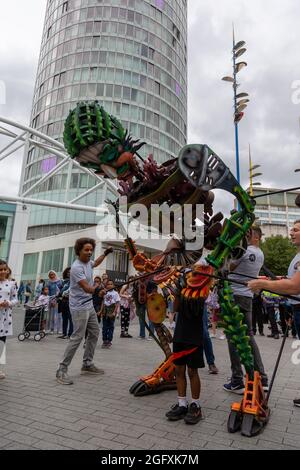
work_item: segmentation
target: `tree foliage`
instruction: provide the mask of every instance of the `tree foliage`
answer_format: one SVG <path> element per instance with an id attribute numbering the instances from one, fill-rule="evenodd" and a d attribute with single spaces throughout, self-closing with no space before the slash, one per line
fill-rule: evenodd
<path id="1" fill-rule="evenodd" d="M 297 250 L 295 246 L 293 246 L 289 238 L 278 235 L 268 238 L 261 244 L 261 248 L 264 253 L 265 259 L 265 266 L 273 272 L 274 274 L 284 276 L 287 274 L 288 268 L 291 261 L 296 254 Z"/>

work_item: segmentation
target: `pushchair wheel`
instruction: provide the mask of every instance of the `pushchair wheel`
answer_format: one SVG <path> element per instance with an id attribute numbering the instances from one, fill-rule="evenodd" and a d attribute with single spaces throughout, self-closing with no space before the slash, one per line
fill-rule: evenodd
<path id="1" fill-rule="evenodd" d="M 18 335 L 18 340 L 20 341 L 24 341 L 26 337 L 25 338 L 25 334 L 22 333 Z"/>
<path id="2" fill-rule="evenodd" d="M 26 331 L 24 334 L 26 339 L 28 339 L 30 336 L 30 332 Z"/>
<path id="3" fill-rule="evenodd" d="M 47 334 L 43 331 L 40 332 L 41 339 L 43 339 L 46 335 Z"/>
<path id="4" fill-rule="evenodd" d="M 42 339 L 41 335 L 42 334 L 38 333 L 34 335 L 34 340 L 38 342 Z"/>

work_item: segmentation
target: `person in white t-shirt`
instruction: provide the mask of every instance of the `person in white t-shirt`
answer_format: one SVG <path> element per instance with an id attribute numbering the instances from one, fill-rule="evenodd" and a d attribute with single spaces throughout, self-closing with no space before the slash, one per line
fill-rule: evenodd
<path id="1" fill-rule="evenodd" d="M 259 292 L 263 290 L 268 290 L 280 294 L 293 295 L 299 296 L 299 301 L 295 300 L 288 300 L 292 305 L 294 320 L 298 336 L 300 340 L 300 219 L 295 221 L 290 233 L 292 243 L 297 249 L 297 253 L 291 262 L 288 271 L 288 279 L 272 280 L 265 280 L 259 279 L 248 282 L 248 287 L 254 292 Z M 300 397 L 293 400 L 295 406 L 300 407 Z"/>
<path id="2" fill-rule="evenodd" d="M 250 288 L 245 285 L 234 283 L 234 281 L 247 283 L 247 275 L 249 280 L 257 277 L 264 263 L 264 255 L 259 246 L 262 236 L 261 228 L 254 226 L 249 232 L 247 237 L 248 247 L 243 256 L 239 259 L 233 262 L 229 269 L 235 272 L 228 277 L 232 283 L 232 288 L 235 302 L 239 307 L 244 316 L 243 322 L 247 327 L 250 344 L 254 360 L 254 369 L 260 373 L 264 390 L 268 391 L 268 378 L 265 372 L 259 349 L 254 338 L 252 324 L 252 304 L 253 294 Z M 224 384 L 223 389 L 229 392 L 240 394 L 244 394 L 243 372 L 239 355 L 234 345 L 229 340 L 228 343 L 232 373 L 230 383 Z"/>
<path id="3" fill-rule="evenodd" d="M 106 292 L 104 296 L 103 307 L 103 326 L 102 331 L 103 343 L 102 348 L 110 348 L 112 344 L 114 329 L 114 324 L 117 313 L 118 314 L 120 307 L 120 297 L 118 293 L 115 289 L 114 283 L 112 280 L 108 280 L 106 284 Z"/>
<path id="4" fill-rule="evenodd" d="M 84 350 L 83 362 L 81 370 L 82 374 L 104 374 L 103 370 L 96 367 L 93 361 L 100 330 L 93 304 L 93 294 L 97 294 L 100 288 L 93 285 L 93 269 L 99 266 L 110 252 L 114 250 L 110 247 L 105 250 L 103 255 L 98 256 L 95 261 L 91 260 L 93 254 L 96 246 L 96 240 L 89 238 L 81 238 L 76 241 L 74 249 L 77 258 L 72 265 L 70 273 L 69 302 L 70 311 L 72 318 L 74 329 L 56 373 L 56 380 L 63 385 L 72 385 L 73 381 L 68 375 L 67 371 L 71 363 L 76 352 L 84 338 L 87 330 L 87 338 Z"/>

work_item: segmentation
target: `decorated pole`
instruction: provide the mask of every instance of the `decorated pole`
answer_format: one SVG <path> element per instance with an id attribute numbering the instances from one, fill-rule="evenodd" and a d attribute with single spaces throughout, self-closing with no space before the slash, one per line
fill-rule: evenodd
<path id="1" fill-rule="evenodd" d="M 242 92 L 238 93 L 237 91 L 239 84 L 237 81 L 237 75 L 243 68 L 247 66 L 247 63 L 243 61 L 238 62 L 237 59 L 243 55 L 246 51 L 245 45 L 245 41 L 240 41 L 236 43 L 235 39 L 235 35 L 234 26 L 233 27 L 233 47 L 232 51 L 233 71 L 233 75 L 223 77 L 222 80 L 227 82 L 232 83 L 234 94 L 233 98 L 234 104 L 234 118 L 235 140 L 236 169 L 236 180 L 240 185 L 240 171 L 239 148 L 239 123 L 244 116 L 244 112 L 243 112 L 246 108 L 249 101 L 248 97 L 248 93 Z M 240 207 L 239 202 L 238 204 L 238 210 Z"/>
<path id="2" fill-rule="evenodd" d="M 233 85 L 234 95 L 234 107 L 235 115 L 234 119 L 235 135 L 235 140 L 236 162 L 236 175 L 238 183 L 240 184 L 240 173 L 239 152 L 239 132 L 238 125 L 239 119 L 237 119 L 238 112 L 237 109 L 238 109 L 237 104 L 237 80 L 236 59 L 235 49 L 236 45 L 235 42 L 235 38 L 234 27 L 233 30 L 233 75 L 234 81 Z"/>

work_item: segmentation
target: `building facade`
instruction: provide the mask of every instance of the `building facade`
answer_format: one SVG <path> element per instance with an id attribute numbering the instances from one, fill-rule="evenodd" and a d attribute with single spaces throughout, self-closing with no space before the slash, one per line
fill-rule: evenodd
<path id="1" fill-rule="evenodd" d="M 0 259 L 8 262 L 11 246 L 11 242 L 13 230 L 15 214 L 16 210 L 16 205 L 14 204 L 0 203 Z"/>
<path id="2" fill-rule="evenodd" d="M 187 98 L 187 0 L 48 0 L 31 115 L 31 127 L 61 142 L 65 120 L 69 112 L 78 101 L 98 99 L 107 111 L 120 119 L 133 136 L 148 143 L 142 150 L 144 156 L 152 153 L 157 161 L 162 162 L 177 155 L 181 147 L 186 144 Z M 31 191 L 30 187 L 59 163 L 59 159 L 43 148 L 28 148 L 25 155 L 21 193 L 28 192 L 28 196 L 47 200 L 64 201 L 73 199 L 96 184 L 95 178 L 76 170 L 69 172 L 65 169 Z M 90 227 L 99 222 L 95 214 L 34 206 L 31 210 L 27 239 L 32 240 Z M 97 207 L 108 195 L 102 189 L 85 197 L 85 204 Z"/>
<path id="3" fill-rule="evenodd" d="M 0 259 L 6 261 L 11 268 L 13 277 L 19 281 L 21 277 L 23 258 L 24 249 L 26 241 L 26 231 L 28 224 L 28 218 L 29 212 L 27 206 L 20 204 L 0 203 Z"/>
<path id="4" fill-rule="evenodd" d="M 300 208 L 296 207 L 295 200 L 299 193 L 299 191 L 278 194 L 268 195 L 268 193 L 272 193 L 281 190 L 274 188 L 260 188 L 254 190 L 254 196 L 265 195 L 256 199 L 256 205 L 255 214 L 257 218 L 257 223 L 261 226 L 265 239 L 272 236 L 281 235 L 288 238 L 290 230 L 293 225 L 294 221 L 300 219 Z"/>

